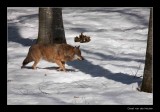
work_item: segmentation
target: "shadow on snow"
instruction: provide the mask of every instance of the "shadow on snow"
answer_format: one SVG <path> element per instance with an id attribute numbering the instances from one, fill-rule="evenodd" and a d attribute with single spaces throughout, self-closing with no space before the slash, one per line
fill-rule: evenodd
<path id="1" fill-rule="evenodd" d="M 129 74 L 119 73 L 113 73 L 108 70 L 104 68 L 99 65 L 94 65 L 90 62 L 87 60 L 83 60 L 85 61 L 82 61 L 78 63 L 76 61 L 72 62 L 69 62 L 67 63 L 68 65 L 80 70 L 82 72 L 86 74 L 89 74 L 94 77 L 104 77 L 108 79 L 115 80 L 113 81 L 124 83 L 122 84 L 127 84 L 136 83 L 134 82 L 140 83 L 141 79 L 137 78 L 134 78 L 134 76 L 130 76 Z"/>
<path id="2" fill-rule="evenodd" d="M 95 65 L 90 62 L 86 59 L 83 61 L 79 61 L 67 62 L 67 66 L 68 65 L 80 70 L 82 72 L 86 74 L 89 74 L 94 77 L 104 77 L 108 79 L 114 80 L 114 81 L 123 83 L 124 84 L 129 84 L 137 82 L 138 84 L 142 81 L 141 80 L 140 78 L 133 78 L 135 77 L 128 74 L 120 73 L 113 73 L 107 69 L 102 67 L 103 66 L 97 65 Z M 111 60 L 117 60 L 126 61 L 130 61 L 133 59 L 123 58 L 115 58 L 112 56 L 108 56 L 103 54 L 97 53 L 94 54 L 101 56 L 103 59 L 104 60 L 108 59 Z M 136 60 L 134 61 L 142 62 L 143 64 L 143 60 L 140 61 L 141 60 Z"/>
<path id="3" fill-rule="evenodd" d="M 23 38 L 20 34 L 19 32 L 19 28 L 16 24 L 16 22 L 14 23 L 8 23 L 8 42 L 11 42 L 9 41 L 14 42 L 24 45 L 22 46 L 30 46 L 36 42 L 36 39 Z M 35 14 L 31 15 L 23 16 L 19 17 L 20 21 L 18 22 L 22 22 L 21 23 L 25 21 L 26 20 L 37 17 L 37 14 Z"/>

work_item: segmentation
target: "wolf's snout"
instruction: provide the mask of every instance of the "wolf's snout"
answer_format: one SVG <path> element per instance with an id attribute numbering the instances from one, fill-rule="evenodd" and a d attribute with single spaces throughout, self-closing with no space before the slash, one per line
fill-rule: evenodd
<path id="1" fill-rule="evenodd" d="M 82 60 L 84 60 L 83 56 L 82 58 L 81 56 Z"/>
<path id="2" fill-rule="evenodd" d="M 77 59 L 79 60 L 84 60 L 84 58 L 82 56 Z"/>

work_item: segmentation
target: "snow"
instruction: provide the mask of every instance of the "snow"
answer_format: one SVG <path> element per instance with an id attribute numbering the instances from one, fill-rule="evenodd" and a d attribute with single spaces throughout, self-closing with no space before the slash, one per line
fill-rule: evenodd
<path id="1" fill-rule="evenodd" d="M 78 7 L 63 7 L 63 18 L 66 38 L 68 44 L 74 45 L 80 45 L 82 56 L 86 59 L 82 61 L 67 62 L 66 66 L 68 72 L 58 71 L 56 70 L 57 66 L 55 63 L 50 63 L 42 60 L 37 66 L 38 70 L 32 70 L 31 67 L 34 62 L 28 63 L 27 68 L 21 69 L 22 63 L 28 52 L 29 47 L 34 43 L 38 35 L 38 8 L 26 7 L 9 7 L 7 10 L 8 36 L 7 51 L 7 103 L 9 105 L 61 105 L 153 105 L 153 93 L 138 92 L 137 89 L 142 80 L 143 72 L 144 68 L 147 37 L 149 16 L 149 8 L 129 7 L 116 7 L 112 8 L 102 7 L 86 7 L 82 8 Z M 82 31 L 86 35 L 91 36 L 91 41 L 88 43 L 74 43 L 74 37 L 79 35 Z"/>

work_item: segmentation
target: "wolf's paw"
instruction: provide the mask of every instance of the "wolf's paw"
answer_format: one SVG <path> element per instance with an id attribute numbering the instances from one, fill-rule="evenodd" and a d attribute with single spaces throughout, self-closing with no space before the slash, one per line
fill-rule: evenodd
<path id="1" fill-rule="evenodd" d="M 64 68 L 64 71 L 62 68 L 58 68 L 57 71 L 62 71 L 67 72 Z"/>
<path id="2" fill-rule="evenodd" d="M 58 68 L 57 71 L 62 71 L 64 69 Z"/>
<path id="3" fill-rule="evenodd" d="M 33 70 L 36 70 L 38 68 L 36 67 L 32 67 Z"/>

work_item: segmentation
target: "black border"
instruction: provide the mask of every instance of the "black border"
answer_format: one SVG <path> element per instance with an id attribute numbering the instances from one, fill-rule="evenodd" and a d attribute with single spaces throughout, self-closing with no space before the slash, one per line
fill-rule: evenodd
<path id="1" fill-rule="evenodd" d="M 6 20 L 0 25 L 2 27 L 1 30 L 4 34 L 5 30 L 4 32 L 3 30 L 7 29 L 6 21 L 7 13 L 7 7 L 57 7 L 105 7 L 153 7 L 153 38 L 154 36 L 153 42 L 153 46 L 154 50 L 153 51 L 154 62 L 153 68 L 154 66 L 153 73 L 155 74 L 153 77 L 154 81 L 153 82 L 153 92 L 154 94 L 153 105 L 83 105 L 85 106 L 79 105 L 70 106 L 58 105 L 55 106 L 51 105 L 44 105 L 46 106 L 38 105 L 24 105 L 18 106 L 20 105 L 7 105 L 7 101 L 6 100 L 7 96 L 7 89 L 2 89 L 6 91 L 1 91 L 6 97 L 3 97 L 5 102 L 2 104 L 6 105 L 2 108 L 7 110 L 7 112 L 11 112 L 15 111 L 26 112 L 37 111 L 37 112 L 41 111 L 50 112 L 56 111 L 61 112 L 62 110 L 67 111 L 106 111 L 110 112 L 118 110 L 119 111 L 137 111 L 141 108 L 152 108 L 151 110 L 156 112 L 159 110 L 158 105 L 159 104 L 160 104 L 159 96 L 160 92 L 159 94 L 160 89 L 155 86 L 158 85 L 159 79 L 157 76 L 158 74 L 159 76 L 157 66 L 160 61 L 156 60 L 159 58 L 157 54 L 160 50 L 155 48 L 159 48 L 158 44 L 158 38 L 155 37 L 160 37 L 159 32 L 156 32 L 160 30 L 158 22 L 160 21 L 158 10 L 160 12 L 160 8 L 158 8 L 158 4 L 153 0 L 123 0 L 97 1 L 71 1 L 65 0 L 67 1 L 56 0 L 58 1 L 53 0 L 39 1 L 41 0 L 32 1 L 34 0 L 30 1 L 28 0 L 19 2 L 19 1 L 8 0 L 6 3 L 6 7 L 3 8 L 2 14 L 1 19 L 2 19 Z M 7 36 L 6 32 L 1 38 L 3 38 L 1 42 L 1 48 L 3 51 L 5 46 L 7 48 L 5 36 L 6 38 Z M 3 59 L 7 57 L 4 55 L 5 56 L 0 59 L 2 67 L 6 67 L 4 66 L 7 61 Z M 0 74 L 4 76 L 2 83 L 4 80 L 5 82 L 3 83 L 4 85 L 2 88 L 6 86 L 7 82 L 7 80 L 5 81 L 6 76 L 7 75 L 2 74 Z M 5 50 L 3 54 L 8 54 Z M 3 1 L 2 5 L 4 6 L 5 3 Z M 6 70 L 4 69 L 2 68 L 2 70 Z"/>
<path id="2" fill-rule="evenodd" d="M 6 87 L 7 81 L 7 72 L 6 68 L 7 64 L 6 61 L 7 63 L 7 50 L 4 48 L 7 48 L 7 32 L 6 34 L 7 26 L 7 18 L 6 20 L 7 16 L 7 11 L 5 7 L 0 7 L 1 14 L 2 16 L 0 17 L 1 21 L 0 30 L 1 35 L 0 46 L 1 51 L 0 54 L 0 64 L 1 62 L 0 66 L 1 74 L 0 72 L 1 76 L 0 80 L 1 78 L 0 84 L 1 90 L 0 94 L 2 94 L 1 97 L 2 100 L 0 100 L 4 102 L 0 104 L 0 110 L 0 111 L 6 107 L 2 107 L 1 105 L 6 104 L 7 104 L 6 97 L 7 99 L 7 85 Z M 3 6 L 3 3 L 2 4 Z"/>
<path id="3" fill-rule="evenodd" d="M 8 0 L 7 2 L 7 6 L 10 7 L 16 6 L 19 7 L 27 7 L 25 6 L 34 7 L 32 6 L 37 7 L 129 7 L 127 6 L 132 7 L 152 7 L 154 2 L 153 1 L 155 0 L 88 0 L 90 1 L 82 0 L 75 0 L 77 1 L 73 0 L 72 1 L 66 0 L 44 0 L 46 1 L 38 0 L 33 0 L 35 1 L 31 0 L 19 1 L 16 2 L 16 0 Z"/>

